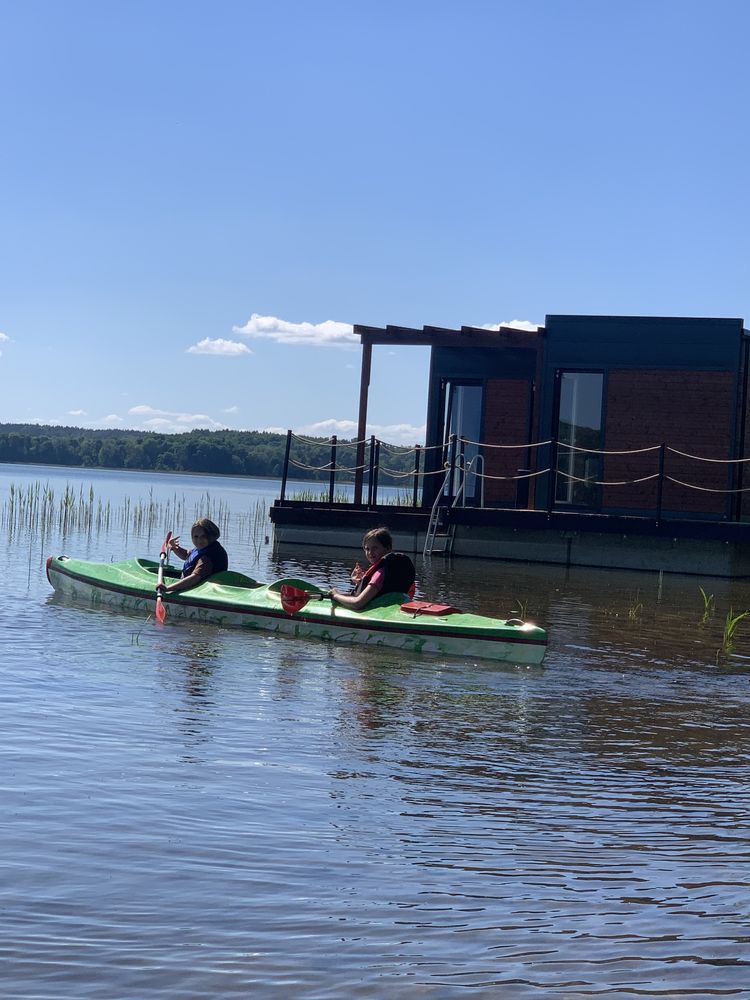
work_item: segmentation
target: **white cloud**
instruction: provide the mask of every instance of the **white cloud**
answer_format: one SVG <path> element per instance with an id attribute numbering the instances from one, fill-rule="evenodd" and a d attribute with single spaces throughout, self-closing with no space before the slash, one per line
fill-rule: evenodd
<path id="1" fill-rule="evenodd" d="M 172 421 L 165 417 L 155 417 L 150 419 L 143 421 L 142 429 L 157 432 L 169 433 L 174 431 L 174 427 Z"/>
<path id="2" fill-rule="evenodd" d="M 513 319 L 515 320 L 494 324 L 482 324 L 477 328 L 486 330 L 497 331 L 503 328 L 510 328 L 520 330 L 527 332 L 536 332 L 539 328 L 538 324 L 533 323 L 529 321 Z"/>
<path id="3" fill-rule="evenodd" d="M 239 412 L 239 408 L 236 404 L 228 407 L 224 408 L 222 412 L 227 413 L 234 414 Z"/>
<path id="4" fill-rule="evenodd" d="M 158 409 L 146 404 L 141 404 L 131 408 L 127 411 L 128 415 L 141 418 L 142 428 L 152 430 L 159 430 L 170 433 L 179 433 L 193 428 L 224 429 L 226 425 L 202 413 L 188 413 Z"/>
<path id="5" fill-rule="evenodd" d="M 373 435 L 380 440 L 389 443 L 409 446 L 418 443 L 423 443 L 425 439 L 426 425 L 417 426 L 408 424 L 396 424 L 384 425 L 368 423 L 366 433 L 368 438 Z M 334 434 L 339 437 L 352 439 L 356 438 L 358 425 L 354 420 L 338 419 L 331 418 L 296 428 L 296 432 L 311 437 L 330 437 Z"/>
<path id="6" fill-rule="evenodd" d="M 82 409 L 76 409 L 74 410 L 69 410 L 67 415 L 74 416 L 86 416 L 86 411 Z"/>
<path id="7" fill-rule="evenodd" d="M 250 355 L 254 353 L 244 344 L 234 341 L 223 339 L 212 339 L 206 338 L 196 344 L 190 347 L 185 351 L 188 353 L 228 357 L 234 357 L 242 355 Z"/>
<path id="8" fill-rule="evenodd" d="M 103 418 L 98 422 L 102 425 L 110 426 L 117 425 L 124 423 L 123 418 L 116 414 L 109 414 Z"/>
<path id="9" fill-rule="evenodd" d="M 0 333 L 0 343 L 9 343 L 12 339 L 7 335 L 1 332 Z M 0 349 L 0 356 L 2 356 L 2 352 Z"/>
<path id="10" fill-rule="evenodd" d="M 320 347 L 347 347 L 358 346 L 360 342 L 358 337 L 354 335 L 352 324 L 330 320 L 315 324 L 307 322 L 295 323 L 283 320 L 276 317 L 252 314 L 251 319 L 243 326 L 233 326 L 233 332 L 252 338 L 269 340 L 279 343 L 294 345 L 306 345 Z"/>

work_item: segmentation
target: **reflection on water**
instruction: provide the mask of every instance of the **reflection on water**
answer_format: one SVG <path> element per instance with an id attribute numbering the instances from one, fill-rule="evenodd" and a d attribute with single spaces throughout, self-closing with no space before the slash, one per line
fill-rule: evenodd
<path id="1" fill-rule="evenodd" d="M 392 996 L 540 998 L 556 996 L 750 997 L 748 902 L 750 737 L 748 645 L 743 632 L 732 655 L 717 657 L 725 611 L 750 607 L 747 583 L 710 581 L 717 612 L 704 624 L 704 605 L 695 579 L 473 562 L 417 561 L 422 592 L 485 613 L 510 614 L 520 602 L 551 632 L 547 659 L 533 670 L 362 647 L 348 648 L 170 620 L 161 628 L 150 619 L 53 600 L 42 567 L 62 538 L 16 537 L 7 548 L 8 593 L 0 623 L 3 646 L 3 879 L 0 890 L 2 996 L 31 999 L 142 997 L 182 1000 L 238 996 L 321 998 Z M 354 553 L 343 550 L 270 551 L 255 574 L 262 578 L 302 575 L 322 585 L 346 580 Z M 107 559 L 150 553 L 147 539 L 96 537 L 66 537 L 68 554 Z M 235 568 L 245 569 L 242 552 L 233 549 L 228 538 Z"/>

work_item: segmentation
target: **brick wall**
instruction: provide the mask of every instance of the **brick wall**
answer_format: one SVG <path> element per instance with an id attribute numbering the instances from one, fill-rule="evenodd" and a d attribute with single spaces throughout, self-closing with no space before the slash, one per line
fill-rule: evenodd
<path id="1" fill-rule="evenodd" d="M 691 455 L 717 459 L 729 458 L 730 437 L 733 429 L 733 373 L 700 371 L 611 371 L 608 375 L 605 432 L 606 450 L 631 449 L 662 443 Z M 666 452 L 665 474 L 683 482 L 714 489 L 726 489 L 731 486 L 729 465 L 700 462 Z M 700 491 L 664 481 L 662 510 L 701 514 L 723 514 L 727 508 L 727 495 Z M 602 508 L 656 509 L 656 480 L 635 485 L 602 487 Z M 603 481 L 635 480 L 658 471 L 658 452 L 652 452 L 643 456 L 605 456 Z"/>
<path id="2" fill-rule="evenodd" d="M 526 379 L 490 379 L 485 385 L 483 441 L 489 444 L 518 445 L 525 444 L 529 438 L 528 420 L 531 383 Z M 515 480 L 492 479 L 491 476 L 515 476 L 526 460 L 526 452 L 523 448 L 514 449 L 485 447 L 484 452 L 485 492 L 485 503 L 515 505 L 517 484 Z"/>

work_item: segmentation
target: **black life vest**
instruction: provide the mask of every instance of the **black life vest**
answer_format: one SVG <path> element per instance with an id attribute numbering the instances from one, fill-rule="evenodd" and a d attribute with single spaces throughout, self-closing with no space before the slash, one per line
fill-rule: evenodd
<path id="1" fill-rule="evenodd" d="M 397 552 L 389 552 L 380 560 L 368 568 L 354 590 L 354 594 L 358 595 L 366 588 L 375 572 L 380 569 L 384 570 L 384 582 L 378 596 L 389 593 L 409 593 L 415 582 L 415 569 L 411 560 L 407 555 Z"/>
<path id="2" fill-rule="evenodd" d="M 220 543 L 216 540 L 200 549 L 195 548 L 189 554 L 188 558 L 183 565 L 182 574 L 183 577 L 190 575 L 199 558 L 205 557 L 211 562 L 212 570 L 212 575 L 227 570 L 228 566 L 228 556 L 226 551 Z"/>

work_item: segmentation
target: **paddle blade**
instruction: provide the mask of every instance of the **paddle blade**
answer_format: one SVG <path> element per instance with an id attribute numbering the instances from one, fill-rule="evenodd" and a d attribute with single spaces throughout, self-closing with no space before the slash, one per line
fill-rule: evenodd
<path id="1" fill-rule="evenodd" d="M 280 587 L 280 597 L 283 610 L 288 614 L 293 614 L 298 612 L 307 605 L 312 595 L 305 591 L 291 585 L 285 584 Z"/>
<path id="2" fill-rule="evenodd" d="M 157 596 L 156 603 L 155 617 L 159 623 L 164 624 L 167 614 L 166 607 L 164 604 L 161 596 Z"/>
<path id="3" fill-rule="evenodd" d="M 172 537 L 171 529 L 167 534 L 164 540 L 160 553 L 161 556 L 166 557 L 168 553 L 168 546 L 170 541 Z"/>

